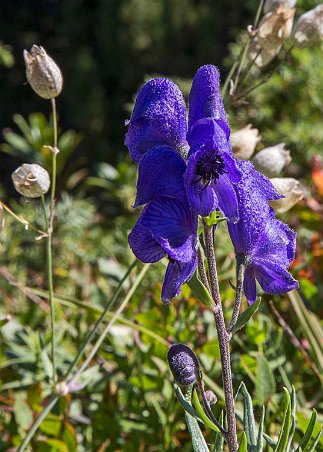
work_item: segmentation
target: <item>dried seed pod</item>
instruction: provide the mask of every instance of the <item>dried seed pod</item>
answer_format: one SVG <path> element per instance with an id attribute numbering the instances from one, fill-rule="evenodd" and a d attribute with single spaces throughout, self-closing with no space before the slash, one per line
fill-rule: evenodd
<path id="1" fill-rule="evenodd" d="M 23 164 L 17 169 L 12 173 L 12 178 L 15 188 L 19 193 L 28 198 L 34 198 L 39 197 L 43 194 L 47 193 L 49 189 L 50 185 L 50 180 L 48 172 L 43 168 L 36 164 Z"/>
<path id="2" fill-rule="evenodd" d="M 199 368 L 199 362 L 197 357 L 193 351 L 187 346 L 183 344 L 173 344 L 170 348 L 167 355 L 167 359 L 169 364 L 170 369 L 173 375 L 176 382 L 181 385 L 186 386 L 195 382 L 196 381 L 200 371 Z"/>
<path id="3" fill-rule="evenodd" d="M 298 202 L 304 197 L 304 193 L 299 186 L 299 181 L 293 178 L 272 178 L 270 180 L 279 193 L 283 195 L 284 198 L 270 202 L 271 206 L 274 208 L 277 213 L 283 213 L 289 210 Z"/>
<path id="4" fill-rule="evenodd" d="M 293 21 L 295 10 L 290 8 L 285 5 L 281 5 L 273 11 L 268 12 L 262 19 L 259 25 L 257 33 L 250 46 L 248 56 L 250 60 L 254 60 L 257 66 L 262 67 L 266 66 L 279 52 L 285 39 L 289 37 L 292 29 Z"/>
<path id="5" fill-rule="evenodd" d="M 41 97 L 45 99 L 51 99 L 56 97 L 61 93 L 63 85 L 63 78 L 60 69 L 51 57 L 48 56 L 44 48 L 40 46 L 33 45 L 30 51 L 24 50 L 24 58 L 26 66 L 26 73 L 27 79 L 34 91 Z"/>
<path id="6" fill-rule="evenodd" d="M 267 13 L 274 10 L 280 6 L 280 5 L 284 5 L 290 8 L 293 8 L 296 4 L 296 0 L 266 0 L 264 7 L 264 13 Z"/>
<path id="7" fill-rule="evenodd" d="M 291 162 L 290 151 L 285 149 L 285 143 L 281 143 L 276 145 L 266 148 L 260 151 L 252 160 L 253 163 L 256 169 L 264 174 L 269 177 L 275 176 L 279 174 L 285 166 Z"/>
<path id="8" fill-rule="evenodd" d="M 237 131 L 232 133 L 230 139 L 233 151 L 236 157 L 243 160 L 249 159 L 253 154 L 257 145 L 261 140 L 258 129 L 252 128 L 252 124 L 248 124 L 248 125 Z"/>
<path id="9" fill-rule="evenodd" d="M 292 38 L 293 44 L 297 47 L 308 47 L 323 40 L 323 4 L 322 4 L 309 11 L 303 14 L 297 21 L 292 33 Z"/>

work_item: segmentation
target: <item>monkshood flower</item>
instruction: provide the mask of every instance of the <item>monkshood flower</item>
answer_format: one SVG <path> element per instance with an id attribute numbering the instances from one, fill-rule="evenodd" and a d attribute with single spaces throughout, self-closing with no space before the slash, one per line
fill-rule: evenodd
<path id="1" fill-rule="evenodd" d="M 173 344 L 168 351 L 167 356 L 168 363 L 175 380 L 179 384 L 185 386 L 189 385 L 195 382 L 199 376 L 200 368 L 198 359 L 195 353 L 189 347 L 184 344 Z"/>
<path id="2" fill-rule="evenodd" d="M 246 267 L 244 281 L 244 292 L 249 303 L 253 303 L 256 299 L 256 279 L 265 293 L 280 295 L 298 287 L 297 281 L 291 276 L 287 270 L 295 255 L 296 235 L 288 226 L 275 218 L 273 209 L 269 206 L 268 201 L 282 198 L 268 179 L 256 171 L 251 162 L 241 160 L 239 164 L 242 171 L 242 179 L 236 187 L 239 205 L 239 222 L 235 224 L 228 223 L 229 232 L 238 261 L 242 259 L 245 263 Z"/>
<path id="3" fill-rule="evenodd" d="M 133 112 L 129 121 L 125 142 L 134 161 L 139 164 L 139 178 L 146 181 L 145 185 L 138 182 L 138 189 L 136 205 L 147 203 L 150 199 L 151 186 L 161 184 L 165 174 L 156 163 L 157 150 L 154 157 L 149 156 L 149 165 L 144 157 L 154 149 L 167 147 L 187 159 L 187 168 L 184 175 L 185 187 L 188 202 L 194 213 L 204 216 L 208 215 L 214 210 L 219 208 L 229 220 L 234 222 L 238 220 L 238 208 L 234 186 L 240 179 L 240 172 L 238 168 L 228 140 L 230 131 L 219 90 L 219 73 L 216 67 L 209 64 L 200 68 L 194 78 L 189 97 L 189 107 L 188 124 L 186 120 L 186 109 L 182 94 L 177 86 L 171 81 L 167 79 L 152 79 L 142 87 L 137 96 Z M 149 179 L 155 173 L 152 183 Z M 167 167 L 171 171 L 171 164 Z M 141 168 L 144 162 L 145 169 Z M 167 166 L 165 161 L 164 170 Z"/>
<path id="4" fill-rule="evenodd" d="M 128 237 L 130 247 L 137 258 L 144 263 L 154 263 L 165 257 L 169 260 L 165 276 L 161 294 L 161 298 L 164 303 L 167 303 L 180 292 L 181 286 L 187 282 L 191 278 L 195 271 L 197 264 L 196 248 L 197 244 L 197 216 L 192 213 L 187 202 L 183 202 L 169 196 L 161 196 L 158 198 L 148 203 L 143 210 L 136 224 Z"/>

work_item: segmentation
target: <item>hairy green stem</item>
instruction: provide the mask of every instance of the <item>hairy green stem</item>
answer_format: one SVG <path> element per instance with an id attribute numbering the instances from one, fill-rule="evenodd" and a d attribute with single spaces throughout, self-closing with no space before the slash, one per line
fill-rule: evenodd
<path id="1" fill-rule="evenodd" d="M 209 227 L 204 221 L 204 232 L 206 248 L 206 253 L 211 291 L 212 297 L 216 305 L 214 309 L 214 315 L 217 331 L 221 358 L 222 376 L 225 399 L 226 411 L 228 428 L 227 441 L 230 452 L 236 452 L 238 448 L 234 402 L 231 368 L 229 345 L 229 336 L 226 327 L 221 302 L 217 274 L 213 235 L 213 226 Z"/>

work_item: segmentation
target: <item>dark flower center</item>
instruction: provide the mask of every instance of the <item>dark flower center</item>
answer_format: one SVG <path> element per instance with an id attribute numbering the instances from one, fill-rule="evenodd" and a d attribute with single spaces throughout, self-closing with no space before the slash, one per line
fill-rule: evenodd
<path id="1" fill-rule="evenodd" d="M 196 166 L 196 175 L 200 176 L 200 179 L 197 181 L 201 181 L 208 186 L 213 180 L 214 184 L 220 176 L 228 172 L 224 170 L 225 164 L 219 152 L 214 150 L 210 150 L 203 153 L 199 159 Z"/>

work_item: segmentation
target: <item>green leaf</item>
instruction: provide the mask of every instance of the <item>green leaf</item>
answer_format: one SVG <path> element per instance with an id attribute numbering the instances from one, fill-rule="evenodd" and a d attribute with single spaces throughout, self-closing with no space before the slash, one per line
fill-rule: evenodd
<path id="1" fill-rule="evenodd" d="M 236 332 L 245 326 L 250 319 L 258 309 L 260 305 L 261 301 L 261 297 L 259 299 L 245 310 L 238 318 L 233 330 L 233 333 Z"/>
<path id="2" fill-rule="evenodd" d="M 221 433 L 216 433 L 216 436 L 214 445 L 213 452 L 221 452 L 223 451 L 224 439 Z M 222 410 L 219 419 L 219 423 L 223 428 L 224 422 L 224 417 L 223 412 Z"/>
<path id="3" fill-rule="evenodd" d="M 207 289 L 204 285 L 198 278 L 196 272 L 195 273 L 188 283 L 187 283 L 190 288 L 197 299 L 203 304 L 212 309 L 214 308 L 215 304 Z"/>
<path id="4" fill-rule="evenodd" d="M 288 441 L 289 433 L 291 425 L 291 420 L 292 416 L 291 409 L 291 400 L 290 395 L 287 389 L 288 388 L 284 388 L 285 393 L 284 400 L 284 417 L 283 424 L 279 437 L 277 445 L 275 449 L 275 452 L 286 452 L 286 448 Z"/>
<path id="5" fill-rule="evenodd" d="M 291 414 L 292 418 L 287 447 L 287 450 L 290 450 L 291 448 L 292 443 L 296 427 L 296 407 L 297 403 L 295 387 L 292 384 L 291 399 Z"/>
<path id="6" fill-rule="evenodd" d="M 244 383 L 242 381 L 240 388 L 243 397 L 244 403 L 244 409 L 243 418 L 244 430 L 246 435 L 248 446 L 256 446 L 257 442 L 256 437 L 256 426 L 254 417 L 252 399 Z"/>
<path id="7" fill-rule="evenodd" d="M 316 451 L 316 447 L 318 444 L 320 440 L 321 436 L 323 432 L 323 430 L 322 428 L 316 437 L 313 444 L 312 445 L 308 452 L 314 452 Z"/>
<path id="8" fill-rule="evenodd" d="M 255 452 L 262 452 L 263 450 L 264 445 L 263 442 L 263 433 L 265 414 L 265 408 L 263 405 L 262 410 L 262 415 L 261 420 L 259 425 L 258 434 L 257 443 L 256 447 Z"/>
<path id="9" fill-rule="evenodd" d="M 46 348 L 43 348 L 41 352 L 41 358 L 43 366 L 43 368 L 47 377 L 51 380 L 53 376 L 53 368 L 52 363 L 47 353 L 47 352 Z"/>
<path id="10" fill-rule="evenodd" d="M 305 433 L 297 449 L 297 451 L 305 451 L 306 446 L 308 445 L 311 439 L 315 426 L 317 414 L 316 410 L 314 408 L 312 415 Z"/>
<path id="11" fill-rule="evenodd" d="M 272 449 L 276 449 L 275 448 L 277 445 L 277 441 L 274 440 L 267 435 L 268 434 L 263 433 L 263 436 L 268 444 Z"/>
<path id="12" fill-rule="evenodd" d="M 216 432 L 219 432 L 219 428 L 214 424 L 204 412 L 204 411 L 199 401 L 196 389 L 194 389 L 193 394 L 193 399 L 195 408 L 200 418 L 203 422 L 203 423 Z"/>
<path id="13" fill-rule="evenodd" d="M 244 431 L 241 436 L 238 452 L 247 452 L 247 437 Z"/>
<path id="14" fill-rule="evenodd" d="M 263 405 L 269 397 L 273 395 L 275 391 L 275 380 L 273 372 L 265 356 L 262 355 L 257 358 L 257 367 L 255 388 L 256 392 L 256 398 L 259 405 Z"/>
<path id="15" fill-rule="evenodd" d="M 209 450 L 199 426 L 197 420 L 193 417 L 185 410 L 185 416 L 187 425 L 191 436 L 193 448 L 194 452 L 209 452 Z M 193 384 L 188 386 L 186 390 L 185 399 L 188 404 L 191 405 L 192 394 Z"/>
<path id="16" fill-rule="evenodd" d="M 191 414 L 194 418 L 198 419 L 198 414 L 191 404 L 188 403 L 182 392 L 180 388 L 177 384 L 174 384 L 174 387 L 175 393 L 179 402 L 183 406 L 184 410 Z"/>

